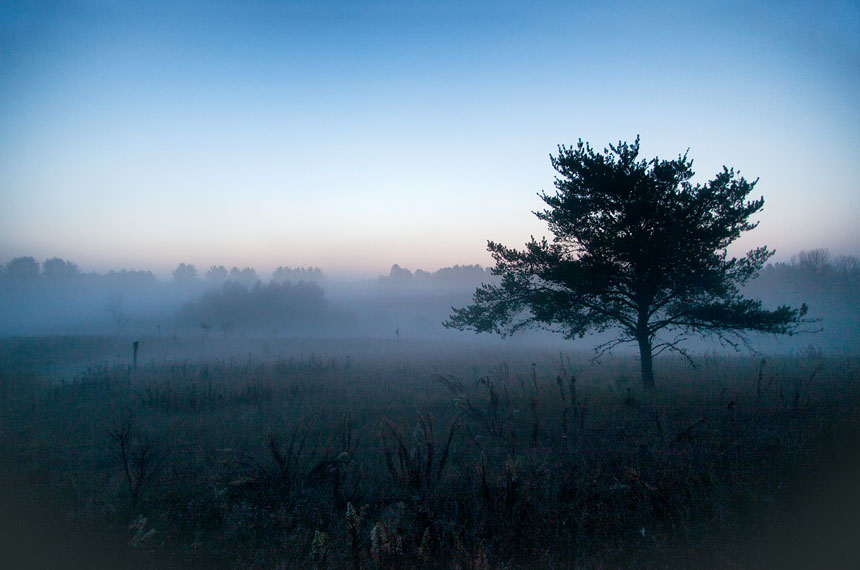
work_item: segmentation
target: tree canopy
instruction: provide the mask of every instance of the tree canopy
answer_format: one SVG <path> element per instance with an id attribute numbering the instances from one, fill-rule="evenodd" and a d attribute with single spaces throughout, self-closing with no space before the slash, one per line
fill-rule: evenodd
<path id="1" fill-rule="evenodd" d="M 39 275 L 39 264 L 33 257 L 28 256 L 24 257 L 18 257 L 8 261 L 5 265 L 5 276 L 14 279 L 36 279 Z"/>
<path id="2" fill-rule="evenodd" d="M 630 341 L 639 345 L 643 385 L 654 387 L 652 355 L 678 346 L 688 332 L 714 336 L 735 346 L 746 341 L 748 331 L 782 334 L 795 332 L 807 307 L 780 306 L 774 310 L 765 309 L 760 301 L 744 298 L 740 288 L 756 275 L 773 252 L 764 246 L 752 250 L 740 259 L 728 256 L 727 247 L 743 233 L 758 226 L 749 218 L 763 208 L 764 199 L 747 200 L 757 181 L 750 182 L 728 167 L 704 184 L 693 183 L 692 161 L 686 153 L 673 160 L 639 159 L 639 137 L 631 144 L 621 142 L 599 152 L 580 140 L 575 147 L 558 146 L 558 155 L 549 157 L 557 174 L 554 193 L 539 193 L 547 208 L 534 213 L 555 234 L 551 241 L 532 238 L 521 251 L 490 241 L 487 246 L 495 261 L 493 273 L 502 277 L 499 285 L 483 285 L 475 291 L 472 305 L 454 310 L 445 327 L 506 335 L 531 326 L 561 332 L 566 338 L 583 337 L 587 332 L 618 331 L 617 337 L 603 348 Z"/>
<path id="3" fill-rule="evenodd" d="M 80 274 L 79 268 L 73 263 L 62 259 L 58 257 L 54 257 L 44 261 L 42 265 L 43 269 L 43 274 L 47 279 L 54 280 L 61 280 L 76 277 Z"/>
<path id="4" fill-rule="evenodd" d="M 176 269 L 172 273 L 175 283 L 183 283 L 185 284 L 195 282 L 198 278 L 198 273 L 196 268 L 191 264 L 187 264 L 183 262 L 178 265 Z"/>

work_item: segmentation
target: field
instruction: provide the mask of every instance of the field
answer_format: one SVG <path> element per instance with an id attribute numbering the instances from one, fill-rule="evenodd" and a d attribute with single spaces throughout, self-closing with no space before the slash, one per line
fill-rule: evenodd
<path id="1" fill-rule="evenodd" d="M 0 339 L 0 534 L 0 565 L 7 568 L 318 568 L 459 568 L 465 570 L 540 568 L 860 568 L 860 498 L 857 444 L 860 431 L 860 358 L 826 355 L 811 349 L 795 356 L 699 356 L 694 367 L 669 357 L 656 360 L 657 392 L 639 390 L 636 358 L 622 354 L 593 363 L 590 354 L 520 346 L 368 341 L 302 341 L 283 339 L 143 338 L 137 367 L 132 365 L 131 339 L 96 337 Z"/>

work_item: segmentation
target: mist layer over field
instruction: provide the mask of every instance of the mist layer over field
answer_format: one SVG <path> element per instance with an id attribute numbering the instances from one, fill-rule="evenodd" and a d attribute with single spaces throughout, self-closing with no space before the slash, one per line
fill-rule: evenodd
<path id="1" fill-rule="evenodd" d="M 169 280 L 160 280 L 147 270 L 120 270 L 102 274 L 81 272 L 73 263 L 54 258 L 41 264 L 32 258 L 17 258 L 6 263 L 0 279 L 0 334 L 17 336 L 87 334 L 147 337 L 293 338 L 443 339 L 460 342 L 498 342 L 485 335 L 480 336 L 444 329 L 443 322 L 450 316 L 452 307 L 466 306 L 479 284 L 499 282 L 490 270 L 475 266 L 455 266 L 434 271 L 412 270 L 395 265 L 388 274 L 374 279 L 343 281 L 328 278 L 320 268 L 279 268 L 270 276 L 259 275 L 251 268 L 230 270 L 216 265 L 204 272 L 182 263 Z M 797 307 L 806 302 L 811 320 L 800 335 L 778 338 L 751 334 L 750 349 L 768 352 L 789 352 L 813 347 L 833 353 L 856 352 L 860 346 L 860 265 L 855 257 L 833 257 L 825 250 L 802 251 L 789 263 L 769 264 L 758 278 L 746 286 L 745 295 L 763 300 L 765 307 L 775 308 L 784 304 Z M 612 337 L 612 332 L 568 341 L 543 330 L 515 334 L 505 342 L 589 349 Z M 717 343 L 691 337 L 683 345 L 698 352 L 725 349 Z"/>

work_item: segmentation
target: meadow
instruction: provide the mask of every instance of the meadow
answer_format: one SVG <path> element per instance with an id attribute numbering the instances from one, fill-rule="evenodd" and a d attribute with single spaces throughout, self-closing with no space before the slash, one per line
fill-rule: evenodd
<path id="1" fill-rule="evenodd" d="M 131 339 L 114 337 L 7 337 L 0 340 L 0 546 L 7 568 L 134 568 L 356 569 L 457 568 L 468 570 L 544 568 L 860 568 L 855 529 L 860 528 L 857 443 L 860 432 L 860 357 L 824 354 L 812 348 L 790 356 L 699 355 L 694 365 L 668 357 L 656 360 L 657 391 L 640 390 L 636 357 L 621 353 L 593 362 L 591 353 L 517 345 L 406 341 L 189 338 L 142 338 L 137 366 L 132 365 Z"/>

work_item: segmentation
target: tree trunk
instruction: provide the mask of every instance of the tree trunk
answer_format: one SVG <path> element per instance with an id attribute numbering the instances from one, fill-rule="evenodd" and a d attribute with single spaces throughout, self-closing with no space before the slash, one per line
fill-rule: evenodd
<path id="1" fill-rule="evenodd" d="M 653 359 L 651 342 L 648 333 L 638 333 L 637 337 L 640 353 L 641 379 L 643 386 L 647 389 L 652 391 L 655 387 L 655 383 L 653 371 Z"/>

